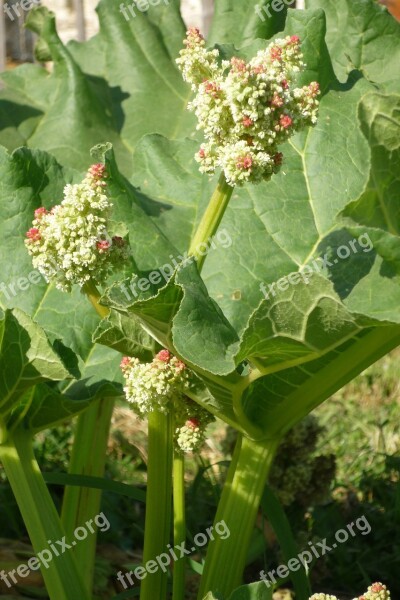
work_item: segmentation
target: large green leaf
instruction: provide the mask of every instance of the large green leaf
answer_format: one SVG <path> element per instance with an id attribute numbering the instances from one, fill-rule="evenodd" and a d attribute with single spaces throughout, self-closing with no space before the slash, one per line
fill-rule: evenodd
<path id="1" fill-rule="evenodd" d="M 46 283 L 32 265 L 24 244 L 25 233 L 31 224 L 34 209 L 42 205 L 49 208 L 61 201 L 64 184 L 80 177 L 77 173 L 64 170 L 53 157 L 41 151 L 17 150 L 10 156 L 4 148 L 0 148 L 0 269 L 2 281 L 0 285 L 0 310 L 5 311 L 1 373 L 3 384 L 0 390 L 0 401 L 11 415 L 10 426 L 23 419 L 24 426 L 34 430 L 46 427 L 81 411 L 99 396 L 121 394 L 121 388 L 109 382 L 121 382 L 121 375 L 118 368 L 119 356 L 115 351 L 92 343 L 92 334 L 100 320 L 86 298 L 77 289 L 70 295 L 62 293 Z M 45 384 L 48 380 L 61 381 L 57 386 Z M 74 379 L 81 377 L 79 382 Z"/>
<path id="2" fill-rule="evenodd" d="M 273 589 L 266 586 L 264 582 L 257 582 L 241 586 L 238 588 L 230 595 L 228 600 L 272 600 Z"/>
<path id="3" fill-rule="evenodd" d="M 90 148 L 100 142 L 113 142 L 122 170 L 126 173 L 132 173 L 132 152 L 137 142 L 144 134 L 154 131 L 173 137 L 193 129 L 193 118 L 185 109 L 190 94 L 173 60 L 181 46 L 185 30 L 179 11 L 179 3 L 175 1 L 165 5 L 153 7 L 145 14 L 137 10 L 137 16 L 127 21 L 115 6 L 104 0 L 99 5 L 100 33 L 86 44 L 70 44 L 68 48 L 63 45 L 56 32 L 54 15 L 43 7 L 31 11 L 27 25 L 38 33 L 48 49 L 54 62 L 54 70 L 50 73 L 38 66 L 28 65 L 2 75 L 8 89 L 0 94 L 0 142 L 11 149 L 23 144 L 49 151 L 64 164 L 83 171 L 90 159 Z"/>
<path id="4" fill-rule="evenodd" d="M 322 8 L 325 12 L 327 19 L 327 42 L 337 76 L 342 81 L 346 81 L 352 70 L 357 69 L 361 71 L 366 78 L 373 82 L 379 83 L 383 88 L 398 86 L 398 68 L 400 60 L 400 47 L 398 42 L 400 34 L 400 24 L 388 13 L 387 9 L 374 0 L 306 0 L 306 7 L 311 9 Z"/>
<path id="5" fill-rule="evenodd" d="M 175 63 L 185 35 L 185 27 L 181 18 L 178 0 L 151 6 L 147 12 L 135 11 L 136 16 L 126 19 L 119 8 L 106 0 L 101 0 L 97 8 L 100 26 L 100 33 L 84 44 L 72 42 L 65 48 L 56 33 L 54 15 L 43 7 L 30 11 L 28 26 L 40 35 L 41 45 L 54 63 L 52 73 L 36 65 L 26 65 L 1 75 L 7 87 L 0 94 L 0 143 L 12 150 L 23 144 L 49 151 L 65 165 L 82 170 L 88 165 L 90 148 L 96 144 L 109 141 L 113 143 L 121 171 L 131 176 L 133 170 L 132 154 L 142 136 L 149 133 L 159 133 L 170 138 L 195 135 L 195 120 L 185 108 L 192 92 L 184 83 Z M 216 14 L 210 42 L 242 44 L 257 37 L 266 38 L 283 29 L 286 11 L 272 11 L 271 16 L 262 21 L 255 11 L 256 0 L 240 4 L 232 0 L 222 0 L 216 4 Z M 268 7 L 271 0 L 264 2 Z"/>
<path id="6" fill-rule="evenodd" d="M 46 381 L 58 381 L 72 376 L 65 367 L 59 356 L 52 348 L 43 330 L 30 319 L 25 313 L 17 309 L 13 311 L 0 312 L 0 414 L 3 419 L 9 414 L 18 399 L 29 389 L 39 383 Z"/>
<path id="7" fill-rule="evenodd" d="M 277 11 L 271 7 L 272 0 L 249 0 L 239 3 L 235 0 L 216 0 L 215 5 L 215 12 L 209 37 L 209 44 L 234 43 L 237 47 L 248 41 L 252 41 L 256 38 L 269 38 L 276 33 L 284 28 L 285 18 L 287 11 L 287 5 L 282 3 L 282 8 Z"/>
<path id="8" fill-rule="evenodd" d="M 9 86 L 4 97 L 14 104 L 17 89 L 36 111 L 25 121 L 14 120 L 20 135 L 30 143 L 43 144 L 69 165 L 82 166 L 88 162 L 88 147 L 108 135 L 115 147 L 116 160 L 108 147 L 102 147 L 111 175 L 109 186 L 114 204 L 115 220 L 127 229 L 133 252 L 133 278 L 109 290 L 105 301 L 121 315 L 101 324 L 95 338 L 116 348 L 152 346 L 137 323 L 160 344 L 170 347 L 198 373 L 213 397 L 200 387 L 193 396 L 225 419 L 255 436 L 277 435 L 367 365 L 399 342 L 398 219 L 395 204 L 397 162 L 396 133 L 390 124 L 397 119 L 393 68 L 379 68 L 381 58 L 390 47 L 390 63 L 400 45 L 391 18 L 369 0 L 341 0 L 350 24 L 339 30 L 343 48 L 332 48 L 334 66 L 343 84 L 336 79 L 325 42 L 325 14 L 315 0 L 312 11 L 289 10 L 283 34 L 299 34 L 307 67 L 300 83 L 318 79 L 323 92 L 317 126 L 295 137 L 284 147 L 285 167 L 270 183 L 236 190 L 220 227 L 220 238 L 215 239 L 200 277 L 194 264 L 187 264 L 185 252 L 215 183 L 199 175 L 193 156 L 197 144 L 192 117 L 184 110 L 191 91 L 182 82 L 174 61 L 184 34 L 177 3 L 141 14 L 128 22 L 104 0 L 99 5 L 101 32 L 91 42 L 63 47 L 55 33 L 53 18 L 42 9 L 33 13 L 33 26 L 41 33 L 57 65 L 51 76 L 34 67 L 7 75 Z M 248 57 L 267 43 L 263 40 L 251 41 L 255 35 L 268 36 L 283 29 L 283 12 L 268 23 L 255 19 L 255 1 L 239 7 L 230 0 L 219 0 L 211 40 L 224 43 L 223 53 Z M 60 332 L 60 294 L 46 286 L 33 315 L 53 339 L 60 339 L 85 359 L 90 351 L 87 335 L 94 327 L 93 318 L 84 319 L 85 333 L 79 336 L 81 324 L 70 318 L 61 337 Z M 18 185 L 8 184 L 20 203 L 23 192 L 29 199 L 17 216 L 26 229 L 26 207 L 33 199 L 52 205 L 47 188 L 30 196 L 29 188 L 38 161 L 52 168 L 56 188 L 67 175 L 46 155 L 35 154 L 28 172 L 17 163 L 28 164 L 28 151 L 17 151 L 12 159 Z M 350 47 L 351 28 L 357 32 L 357 52 L 344 76 L 340 69 L 344 46 Z M 25 80 L 28 72 L 44 81 L 44 98 Z M 335 29 L 332 3 L 326 4 L 330 47 Z M 57 105 L 64 116 L 65 148 L 59 142 Z M 186 134 L 190 139 L 172 142 L 160 134 L 173 138 Z M 375 247 L 361 246 L 366 234 Z M 92 107 L 91 121 L 86 128 L 87 107 Z M 236 51 L 226 44 L 248 44 Z M 130 152 L 135 147 L 133 175 Z M 33 122 L 38 127 L 30 140 Z M 392 96 L 380 98 L 389 89 Z M 20 306 L 31 315 L 31 307 Z M 269 294 L 264 297 L 262 283 Z"/>
<path id="9" fill-rule="evenodd" d="M 227 419 L 226 402 L 221 390 L 230 396 L 237 422 L 262 427 L 265 435 L 274 434 L 305 414 L 368 364 L 399 343 L 399 328 L 387 326 L 399 324 L 398 297 L 400 287 L 391 270 L 399 266 L 398 253 L 393 252 L 399 240 L 392 232 L 384 254 L 383 243 L 373 248 L 368 228 L 358 228 L 341 216 L 364 197 L 371 184 L 371 169 L 382 207 L 389 206 L 398 227 L 398 217 L 393 199 L 398 169 L 396 148 L 380 159 L 375 146 L 395 145 L 396 133 L 381 126 L 383 121 L 397 125 L 392 97 L 384 100 L 369 114 L 376 104 L 375 87 L 360 75 L 354 76 L 344 86 L 338 83 L 333 73 L 324 43 L 325 21 L 322 11 L 306 12 L 291 11 L 284 32 L 300 34 L 308 67 L 304 81 L 318 77 L 324 91 L 317 125 L 284 146 L 285 168 L 270 183 L 236 190 L 220 227 L 232 243 L 211 249 L 200 279 L 194 265 L 185 264 L 173 273 L 168 284 L 148 285 L 145 292 L 138 292 L 138 280 L 133 281 L 134 294 L 128 295 L 118 285 L 110 291 L 106 303 L 124 315 L 136 315 L 158 341 L 174 350 L 195 369 L 211 389 L 210 377 L 217 387 L 211 391 L 218 396 L 221 392 L 220 414 Z M 148 136 L 141 141 L 133 181 L 140 190 L 142 205 L 157 226 L 171 238 L 180 251 L 180 260 L 170 263 L 182 262 L 193 229 L 183 229 L 184 222 L 196 225 L 214 184 L 198 174 L 193 157 L 196 141 L 171 142 L 159 136 Z M 249 387 L 241 404 L 233 390 L 243 384 L 236 369 L 248 361 L 264 375 Z M 376 241 L 385 231 L 372 213 Z M 311 381 L 324 377 L 316 394 L 310 394 Z M 374 129 L 381 137 L 376 140 L 369 132 L 375 119 L 381 124 Z M 253 44 L 242 51 L 244 57 L 255 49 Z M 263 282 L 269 294 L 265 299 L 260 287 Z M 153 270 L 162 268 L 162 264 L 152 263 Z"/>
<path id="10" fill-rule="evenodd" d="M 56 344 L 52 347 L 43 329 L 38 325 L 25 313 L 19 309 L 0 311 L 0 430 L 2 441 L 7 436 L 6 431 L 21 425 L 33 433 L 70 417 L 83 410 L 100 395 L 116 395 L 116 385 L 106 384 L 104 379 L 100 380 L 96 373 L 91 373 L 90 361 L 86 361 L 84 379 L 77 383 L 73 383 L 73 375 L 66 367 L 62 357 L 65 353 L 65 349 Z M 115 373 L 102 373 L 103 377 L 108 375 L 111 379 L 115 379 Z M 99 348 L 100 354 L 109 353 L 105 348 Z M 61 382 L 57 386 L 55 382 Z M 60 351 L 61 355 L 55 349 Z"/>

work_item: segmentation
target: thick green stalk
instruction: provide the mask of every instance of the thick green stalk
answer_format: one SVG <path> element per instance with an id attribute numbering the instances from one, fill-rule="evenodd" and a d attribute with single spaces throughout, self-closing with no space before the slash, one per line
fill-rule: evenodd
<path id="1" fill-rule="evenodd" d="M 174 522 L 174 542 L 175 546 L 180 545 L 186 541 L 185 495 L 184 474 L 185 459 L 183 453 L 175 450 L 173 468 L 173 490 Z M 184 600 L 185 592 L 185 578 L 186 562 L 184 557 L 174 563 L 173 576 L 173 591 L 172 600 Z"/>
<path id="2" fill-rule="evenodd" d="M 172 515 L 172 469 L 173 447 L 173 415 L 166 415 L 158 411 L 151 411 L 148 416 L 148 453 L 145 534 L 143 557 L 143 566 L 149 561 L 154 561 L 160 554 L 169 552 L 167 547 L 170 538 Z M 166 600 L 168 573 L 159 568 L 155 573 L 148 573 L 141 583 L 140 600 Z"/>
<path id="3" fill-rule="evenodd" d="M 216 232 L 219 226 L 230 200 L 234 188 L 227 184 L 224 174 L 221 174 L 217 187 L 212 196 L 209 204 L 204 214 L 190 245 L 189 254 L 197 259 L 198 270 L 201 271 L 205 258 L 204 249 L 201 245 L 211 239 Z"/>
<path id="4" fill-rule="evenodd" d="M 0 458 L 9 481 L 29 534 L 36 555 L 50 558 L 46 569 L 44 565 L 41 569 L 49 596 L 51 600 L 89 600 L 89 596 L 79 573 L 73 553 L 67 547 L 63 552 L 61 544 L 65 535 L 60 519 L 34 456 L 31 435 L 27 432 L 18 430 L 9 436 L 6 443 L 0 446 Z M 56 552 L 51 548 L 50 544 L 55 548 Z"/>
<path id="5" fill-rule="evenodd" d="M 105 468 L 107 444 L 114 405 L 113 399 L 106 398 L 92 404 L 86 411 L 79 416 L 75 434 L 69 470 L 70 474 L 86 475 L 99 477 L 103 477 Z M 97 489 L 74 486 L 67 486 L 65 490 L 61 515 L 64 528 L 68 536 L 72 537 L 75 528 L 81 526 L 95 517 L 100 510 L 102 491 Z M 74 551 L 79 569 L 89 594 L 92 594 L 97 535 L 92 534 L 75 546 Z"/>
<path id="6" fill-rule="evenodd" d="M 114 405 L 112 399 L 104 399 L 90 406 L 84 413 L 79 416 L 72 452 L 69 470 L 69 474 L 87 475 L 100 477 L 104 475 L 107 444 Z M 72 486 L 65 488 L 62 510 L 62 521 L 68 536 L 73 534 L 75 528 L 83 525 L 95 517 L 99 513 L 101 501 L 101 490 Z M 90 597 L 92 593 L 97 536 L 93 533 L 76 546 L 74 550 L 81 575 Z M 83 286 L 82 290 L 87 296 L 100 318 L 106 318 L 110 313 L 109 309 L 99 304 L 101 294 L 92 282 L 88 282 Z"/>
<path id="7" fill-rule="evenodd" d="M 100 317 L 104 318 L 108 317 L 110 313 L 110 309 L 106 307 L 99 304 L 99 302 L 101 295 L 97 288 L 92 282 L 87 282 L 82 288 L 82 292 L 87 295 L 89 300 Z"/>
<path id="8" fill-rule="evenodd" d="M 274 439 L 267 442 L 255 442 L 245 437 L 239 437 L 215 518 L 214 528 L 219 521 L 224 521 L 230 533 L 226 539 L 219 538 L 214 529 L 214 540 L 211 540 L 207 552 L 205 566 L 202 577 L 198 600 L 202 600 L 210 590 L 227 598 L 233 590 L 241 584 L 243 571 L 245 567 L 247 554 L 263 491 L 279 441 Z"/>

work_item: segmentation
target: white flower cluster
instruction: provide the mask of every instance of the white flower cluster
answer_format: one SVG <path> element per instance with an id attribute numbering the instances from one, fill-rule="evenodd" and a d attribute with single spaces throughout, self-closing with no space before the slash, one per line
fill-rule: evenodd
<path id="1" fill-rule="evenodd" d="M 173 356 L 166 350 L 162 350 L 155 357 L 151 363 L 142 363 L 136 358 L 125 357 L 120 364 L 126 383 L 124 389 L 128 402 L 132 402 L 140 417 L 150 412 L 156 410 L 166 413 L 169 411 L 169 405 L 176 395 L 182 393 L 189 383 L 187 370 L 183 362 Z"/>
<path id="2" fill-rule="evenodd" d="M 209 423 L 214 422 L 214 418 L 209 412 L 193 401 L 184 396 L 175 408 L 176 423 L 179 425 L 176 429 L 175 433 L 176 437 L 176 446 L 183 452 L 198 452 L 203 445 L 206 438 L 206 429 Z"/>
<path id="3" fill-rule="evenodd" d="M 75 185 L 67 185 L 64 190 L 64 198 L 61 204 L 54 207 L 49 211 L 44 208 L 35 209 L 33 225 L 26 235 L 25 244 L 32 258 L 33 266 L 39 270 L 47 281 L 53 281 L 58 289 L 69 292 L 74 284 L 82 286 L 90 281 L 97 285 L 103 284 L 112 270 L 126 260 L 129 254 L 127 245 L 123 239 L 117 236 L 110 239 L 107 234 L 107 224 L 112 206 L 105 192 L 106 182 L 105 165 L 97 164 L 91 167 L 82 183 Z"/>
<path id="4" fill-rule="evenodd" d="M 390 592 L 385 585 L 379 582 L 377 582 L 369 586 L 367 592 L 357 598 L 352 599 L 354 600 L 391 600 Z M 309 600 L 338 600 L 336 596 L 320 593 L 312 595 Z"/>
<path id="5" fill-rule="evenodd" d="M 183 452 L 198 451 L 204 442 L 206 426 L 214 419 L 207 411 L 185 396 L 185 392 L 190 385 L 190 375 L 184 363 L 175 357 L 167 350 L 162 350 L 155 357 L 151 363 L 142 363 L 136 358 L 124 357 L 121 363 L 121 367 L 125 380 L 124 391 L 127 399 L 133 406 L 138 415 L 142 417 L 153 411 L 157 410 L 166 414 L 173 410 L 176 424 L 175 439 L 178 448 Z"/>
<path id="6" fill-rule="evenodd" d="M 204 39 L 197 29 L 190 29 L 177 62 L 182 72 L 184 80 L 190 83 L 196 95 L 189 107 L 197 116 L 199 130 L 203 130 L 206 139 L 196 156 L 201 172 L 213 174 L 217 168 L 222 168 L 228 183 L 233 186 L 249 182 L 256 183 L 270 179 L 280 168 L 284 156 L 278 150 L 278 146 L 302 128 L 315 124 L 317 120 L 319 85 L 315 82 L 301 88 L 294 87 L 294 78 L 304 69 L 299 38 L 295 36 L 277 39 L 248 62 L 236 57 L 218 64 L 219 50 L 206 51 Z"/>

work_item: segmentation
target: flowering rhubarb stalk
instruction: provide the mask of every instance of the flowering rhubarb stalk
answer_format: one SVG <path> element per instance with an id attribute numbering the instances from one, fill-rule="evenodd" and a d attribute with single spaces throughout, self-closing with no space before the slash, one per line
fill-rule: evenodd
<path id="1" fill-rule="evenodd" d="M 188 398 L 185 393 L 191 387 L 191 374 L 183 362 L 164 349 L 157 354 L 151 363 L 142 363 L 136 358 L 124 357 L 121 363 L 121 369 L 125 379 L 125 392 L 126 398 L 140 418 L 147 416 L 149 425 L 148 442 L 148 472 L 146 502 L 145 537 L 143 555 L 143 564 L 166 551 L 170 533 L 172 480 L 174 496 L 174 544 L 180 545 L 186 541 L 184 486 L 184 453 L 198 451 L 204 442 L 206 426 L 214 419 L 208 412 Z M 166 598 L 167 574 L 160 570 L 146 577 L 141 586 L 141 600 L 151 600 L 155 598 Z M 181 560 L 174 565 L 173 600 L 183 600 L 185 585 L 185 562 Z"/>
<path id="2" fill-rule="evenodd" d="M 83 288 L 86 285 L 103 285 L 109 275 L 127 259 L 127 247 L 123 239 L 117 236 L 110 239 L 106 230 L 112 206 L 105 192 L 106 184 L 106 174 L 104 165 L 97 164 L 91 167 L 82 183 L 65 187 L 63 201 L 48 211 L 42 207 L 35 211 L 33 226 L 27 233 L 25 243 L 32 260 L 33 265 L 44 277 L 46 281 L 54 283 L 57 288 L 69 293 L 75 283 Z"/>
<path id="3" fill-rule="evenodd" d="M 73 285 L 78 285 L 87 296 L 101 318 L 109 316 L 109 309 L 99 304 L 100 294 L 96 286 L 105 284 L 108 276 L 123 265 L 128 260 L 129 252 L 126 242 L 120 236 L 108 237 L 108 225 L 112 208 L 107 192 L 107 173 L 104 164 L 93 164 L 80 184 L 66 185 L 62 202 L 48 210 L 42 206 L 35 210 L 32 226 L 27 233 L 25 243 L 35 268 L 51 283 L 64 292 L 71 292 Z M 78 419 L 69 471 L 74 474 L 100 476 L 104 474 L 106 448 L 113 409 L 112 398 L 106 398 L 89 407 Z M 101 490 L 85 489 L 83 494 L 76 488 L 66 487 L 62 511 L 62 521 L 67 534 L 72 534 L 77 525 L 91 518 L 100 510 Z M 92 589 L 96 544 L 96 536 L 92 535 L 74 549 L 79 569 L 89 595 Z"/>
<path id="4" fill-rule="evenodd" d="M 197 248 L 213 236 L 218 228 L 231 197 L 234 186 L 270 180 L 281 168 L 284 158 L 279 146 L 298 131 L 317 122 L 319 86 L 316 81 L 300 88 L 295 86 L 295 78 L 304 68 L 299 38 L 295 36 L 277 39 L 248 62 L 236 57 L 228 61 L 219 61 L 219 50 L 206 50 L 204 38 L 197 29 L 193 28 L 188 31 L 184 47 L 177 62 L 185 81 L 191 84 L 196 97 L 187 107 L 197 115 L 199 130 L 203 131 L 205 139 L 196 156 L 201 172 L 212 175 L 219 169 L 223 170 L 219 183 L 192 241 L 189 253 L 196 257 L 200 269 L 205 258 L 197 254 Z"/>
<path id="5" fill-rule="evenodd" d="M 367 592 L 358 597 L 352 600 L 391 600 L 390 592 L 385 585 L 379 582 L 376 582 L 369 586 Z M 309 600 L 339 600 L 336 596 L 331 595 L 322 593 L 318 593 L 311 596 Z"/>
<path id="6" fill-rule="evenodd" d="M 215 234 L 222 220 L 235 186 L 268 182 L 281 168 L 285 158 L 279 147 L 296 132 L 315 124 L 317 119 L 319 86 L 316 81 L 302 87 L 296 87 L 296 78 L 305 69 L 299 37 L 293 36 L 277 39 L 248 62 L 239 57 L 233 57 L 230 61 L 222 60 L 218 49 L 208 50 L 203 37 L 197 28 L 187 31 L 187 37 L 177 62 L 185 81 L 190 84 L 195 95 L 188 108 L 197 116 L 199 130 L 203 132 L 205 140 L 196 155 L 202 173 L 213 175 L 218 169 L 222 172 L 218 184 L 191 243 L 189 253 L 197 258 L 198 270 L 202 268 L 204 258 L 197 254 L 197 248 Z M 210 542 L 198 598 L 202 600 L 209 591 L 228 597 L 240 583 L 250 540 L 264 486 L 280 439 L 272 439 L 264 443 L 258 443 L 240 436 L 217 512 L 216 521 L 224 519 L 232 534 L 224 542 L 217 538 Z"/>

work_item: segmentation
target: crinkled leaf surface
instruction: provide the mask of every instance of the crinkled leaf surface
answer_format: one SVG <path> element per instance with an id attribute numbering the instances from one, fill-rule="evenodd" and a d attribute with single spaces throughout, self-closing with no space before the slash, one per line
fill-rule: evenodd
<path id="1" fill-rule="evenodd" d="M 34 385 L 47 381 L 56 381 L 71 377 L 71 373 L 67 370 L 57 353 L 53 350 L 43 330 L 36 324 L 23 312 L 17 309 L 13 311 L 0 311 L 0 414 L 2 419 L 8 416 L 17 399 Z"/>
<path id="2" fill-rule="evenodd" d="M 306 8 L 314 9 L 319 8 L 324 9 L 327 20 L 327 42 L 337 76 L 342 81 L 346 81 L 350 72 L 354 69 L 360 70 L 366 78 L 373 82 L 379 83 L 382 89 L 398 87 L 398 76 L 400 60 L 400 48 L 399 44 L 400 24 L 388 12 L 386 8 L 373 0 L 306 0 Z"/>
<path id="3" fill-rule="evenodd" d="M 233 43 L 238 47 L 242 46 L 245 42 L 252 41 L 257 38 L 268 39 L 284 28 L 287 7 L 284 3 L 279 11 L 272 9 L 272 0 L 249 0 L 239 3 L 235 0 L 217 0 L 215 3 L 215 11 L 209 38 L 209 44 L 220 44 Z M 257 6 L 260 9 L 256 11 Z"/>
<path id="4" fill-rule="evenodd" d="M 203 376 L 205 371 L 223 386 L 224 377 L 238 421 L 248 418 L 251 423 L 261 425 L 266 435 L 272 435 L 302 416 L 372 361 L 399 343 L 400 312 L 395 306 L 400 288 L 390 269 L 398 262 L 392 251 L 398 244 L 398 236 L 393 236 L 385 257 L 382 246 L 373 247 L 368 228 L 356 228 L 341 216 L 367 193 L 373 171 L 382 206 L 391 205 L 397 166 L 395 148 L 387 159 L 390 167 L 377 157 L 374 138 L 370 136 L 371 119 L 384 120 L 388 128 L 375 127 L 380 132 L 379 144 L 395 146 L 396 134 L 388 125 L 394 121 L 392 104 L 383 102 L 373 116 L 369 113 L 376 104 L 370 97 L 376 88 L 359 74 L 354 74 L 346 84 L 339 84 L 327 59 L 324 13 L 316 12 L 290 12 L 285 31 L 300 35 L 308 68 L 303 80 L 320 79 L 324 91 L 317 126 L 297 136 L 284 147 L 285 164 L 283 171 L 268 184 L 236 190 L 220 227 L 220 243 L 209 252 L 201 279 L 194 265 L 185 264 L 174 273 L 167 285 L 161 283 L 139 293 L 137 280 L 130 298 L 117 287 L 110 291 L 107 302 L 124 315 L 136 314 L 157 341 L 172 348 Z M 155 223 L 173 239 L 182 257 L 193 230 L 180 231 L 184 223 L 197 223 L 215 182 L 208 182 L 198 174 L 196 164 L 186 156 L 193 156 L 196 142 L 188 140 L 184 144 L 149 135 L 140 142 L 133 181 L 143 195 L 142 202 Z M 242 385 L 236 369 L 247 360 L 264 375 L 248 388 L 241 404 L 231 387 Z M 382 234 L 379 222 L 371 215 L 376 229 Z M 387 186 L 381 186 L 380 178 L 386 178 Z M 259 287 L 263 283 L 267 299 Z"/>
<path id="5" fill-rule="evenodd" d="M 54 71 L 50 74 L 41 67 L 28 65 L 2 75 L 8 89 L 0 94 L 0 142 L 11 149 L 23 144 L 49 151 L 64 164 L 82 171 L 90 161 L 89 151 L 95 144 L 109 141 L 113 143 L 122 170 L 129 175 L 132 171 L 132 152 L 137 142 L 144 134 L 155 131 L 171 137 L 176 137 L 193 129 L 193 118 L 185 109 L 190 93 L 173 61 L 181 46 L 185 31 L 177 2 L 150 8 L 147 14 L 137 11 L 137 16 L 127 21 L 114 4 L 104 0 L 99 4 L 98 11 L 101 26 L 100 33 L 86 44 L 71 44 L 66 49 L 56 33 L 54 15 L 44 7 L 31 11 L 28 24 L 46 42 L 54 62 Z"/>
<path id="6" fill-rule="evenodd" d="M 109 141 L 113 143 L 121 170 L 130 176 L 133 172 L 132 153 L 142 136 L 149 133 L 159 133 L 171 139 L 195 134 L 194 116 L 185 110 L 191 94 L 189 87 L 184 83 L 175 63 L 185 35 L 185 27 L 181 18 L 178 0 L 151 6 L 147 12 L 136 11 L 136 16 L 127 20 L 117 6 L 107 0 L 101 0 L 97 9 L 100 26 L 100 33 L 84 44 L 72 42 L 66 47 L 62 44 L 55 30 L 54 16 L 44 8 L 32 10 L 27 24 L 41 36 L 42 43 L 54 62 L 54 71 L 50 73 L 36 65 L 26 65 L 1 75 L 7 86 L 0 94 L 0 143 L 12 150 L 23 144 L 51 152 L 62 164 L 83 170 L 89 161 L 89 149 L 96 144 Z M 241 4 L 233 0 L 222 0 L 217 3 L 212 42 L 240 44 L 256 37 L 268 37 L 283 28 L 285 12 L 274 12 L 264 23 L 255 13 L 255 0 Z"/>
<path id="7" fill-rule="evenodd" d="M 289 11 L 284 32 L 301 36 L 307 69 L 300 83 L 318 79 L 323 92 L 318 126 L 294 137 L 284 148 L 285 162 L 282 172 L 268 184 L 236 190 L 208 256 L 202 275 L 186 261 L 185 251 L 215 183 L 199 175 L 193 157 L 197 144 L 192 115 L 185 112 L 190 89 L 183 84 L 174 62 L 184 34 L 176 1 L 168 12 L 164 7 L 126 22 L 111 5 L 103 0 L 99 7 L 101 34 L 86 44 L 71 44 L 66 50 L 57 39 L 51 17 L 38 11 L 35 28 L 42 33 L 57 64 L 53 75 L 31 70 L 33 76 L 42 78 L 45 92 L 43 102 L 26 78 L 28 70 L 7 75 L 9 87 L 2 98 L 14 104 L 16 88 L 24 91 L 26 103 L 35 110 L 25 122 L 15 106 L 14 124 L 29 144 L 45 144 L 64 164 L 81 167 L 88 162 L 87 149 L 115 128 L 106 139 L 114 143 L 119 170 L 110 151 L 106 151 L 116 221 L 125 223 L 132 246 L 136 277 L 121 287 L 115 284 L 105 300 L 125 318 L 134 315 L 158 342 L 173 349 L 196 370 L 214 396 L 210 401 L 201 390 L 197 399 L 218 414 L 255 436 L 277 435 L 377 358 L 399 343 L 397 224 L 388 227 L 386 212 L 395 221 L 396 159 L 396 131 L 387 126 L 381 137 L 378 121 L 396 122 L 397 114 L 390 100 L 380 100 L 376 112 L 370 94 L 397 94 L 399 87 L 382 57 L 388 54 L 388 65 L 398 53 L 400 38 L 394 38 L 393 19 L 370 0 L 340 0 L 349 19 L 339 28 L 333 16 L 333 3 L 312 2 L 312 8 L 327 9 L 329 44 L 338 81 L 334 73 L 324 40 L 326 27 L 324 11 Z M 231 0 L 219 0 L 211 40 L 226 44 L 249 42 L 254 35 L 267 36 L 283 29 L 281 13 L 267 24 L 254 19 L 254 0 L 239 7 Z M 127 337 L 114 317 L 113 323 L 103 323 L 98 333 L 109 344 L 141 343 L 133 326 Z M 52 290 L 40 304 L 39 318 L 45 320 L 57 305 Z M 258 41 L 237 51 L 246 58 L 267 42 Z M 147 282 L 153 271 L 164 272 L 169 265 L 169 276 L 159 278 L 158 283 Z M 345 47 L 351 50 L 356 45 L 349 64 L 343 58 Z M 365 201 L 370 209 L 368 223 L 363 220 Z M 167 140 L 185 135 L 192 138 L 182 142 Z M 368 249 L 365 234 L 377 244 Z M 346 40 L 334 46 L 334 34 Z M 59 136 L 61 113 L 65 134 Z M 263 282 L 269 298 L 265 298 L 260 286 Z M 292 277 L 308 269 L 308 276 Z M 223 53 L 232 53 L 232 49 L 224 45 Z M 135 148 L 133 170 L 130 151 Z M 159 134 L 141 139 L 146 132 Z M 352 6 L 362 10 L 357 18 Z M 249 360 L 254 370 L 248 375 Z M 130 177 L 130 184 L 119 171 Z"/>

